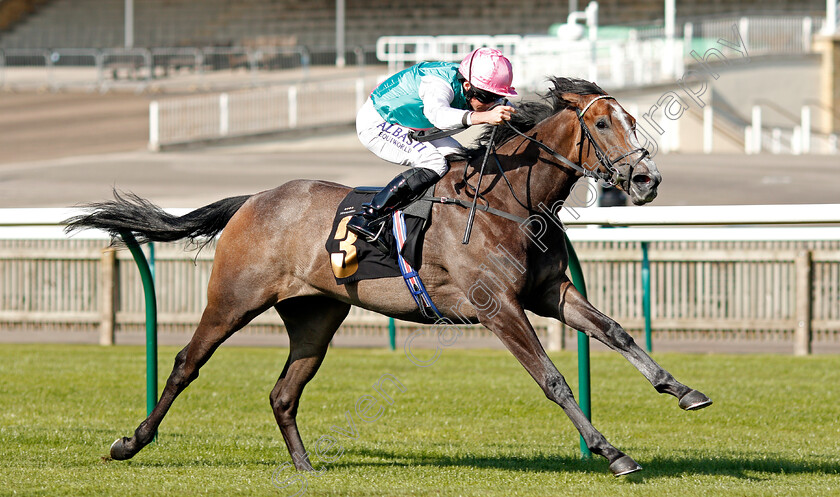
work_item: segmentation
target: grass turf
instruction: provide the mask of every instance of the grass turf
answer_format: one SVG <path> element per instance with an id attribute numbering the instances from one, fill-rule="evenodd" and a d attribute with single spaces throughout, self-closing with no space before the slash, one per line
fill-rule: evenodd
<path id="1" fill-rule="evenodd" d="M 290 460 L 270 410 L 267 397 L 286 358 L 287 350 L 222 347 L 201 371 L 201 377 L 180 396 L 162 424 L 158 440 L 129 461 L 104 461 L 112 440 L 132 433 L 145 414 L 143 348 L 51 345 L 1 345 L 0 350 L 0 495 L 180 495 L 290 495 L 381 496 L 475 495 L 480 496 L 590 495 L 699 496 L 840 496 L 840 356 L 811 357 L 656 354 L 655 358 L 681 381 L 710 395 L 716 404 L 699 412 L 681 412 L 674 397 L 659 395 L 619 354 L 592 353 L 593 412 L 595 425 L 614 444 L 642 464 L 645 471 L 618 479 L 611 476 L 603 459 L 580 460 L 577 433 L 561 409 L 549 401 L 511 355 L 503 351 L 444 350 L 437 363 L 419 369 L 402 354 L 381 350 L 333 349 L 305 393 L 297 420 L 308 449 L 313 452 L 320 437 L 325 460 L 313 457 L 314 466 L 328 469 L 322 476 L 305 476 L 282 465 Z M 575 391 L 577 383 L 576 356 L 570 352 L 551 355 Z M 386 372 L 399 380 L 405 391 L 383 382 L 394 402 L 389 405 L 372 386 Z M 176 349 L 163 347 L 160 355 L 161 387 L 170 370 Z M 365 394 L 380 400 L 367 411 L 370 423 L 358 418 L 356 404 L 364 411 Z M 291 479 L 291 484 L 281 490 L 271 483 Z"/>

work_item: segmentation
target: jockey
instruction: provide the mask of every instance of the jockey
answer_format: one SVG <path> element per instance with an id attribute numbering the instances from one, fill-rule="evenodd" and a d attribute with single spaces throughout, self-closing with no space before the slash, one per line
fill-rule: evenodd
<path id="1" fill-rule="evenodd" d="M 445 175 L 449 168 L 446 156 L 459 151 L 460 143 L 448 136 L 420 143 L 411 137 L 412 130 L 427 130 L 435 127 L 443 131 L 460 129 L 479 124 L 497 125 L 510 118 L 515 109 L 507 105 L 491 106 L 503 98 L 517 95 L 512 83 L 512 67 L 510 61 L 498 50 L 484 47 L 474 50 L 459 64 L 440 62 L 423 62 L 408 68 L 388 78 L 373 91 L 357 115 L 356 126 L 359 139 L 374 154 L 387 161 L 412 167 L 402 172 L 378 193 L 346 224 L 349 230 L 371 242 L 379 235 L 368 224 L 406 205 Z"/>

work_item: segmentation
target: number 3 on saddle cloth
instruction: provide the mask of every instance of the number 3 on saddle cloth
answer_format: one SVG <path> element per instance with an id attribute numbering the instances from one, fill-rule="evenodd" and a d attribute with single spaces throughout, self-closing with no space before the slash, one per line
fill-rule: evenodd
<path id="1" fill-rule="evenodd" d="M 441 316 L 431 300 L 415 269 L 419 269 L 422 262 L 422 250 L 424 234 L 430 223 L 432 202 L 422 199 L 413 203 L 403 211 L 397 211 L 380 222 L 385 224 L 379 235 L 381 239 L 390 249 L 389 253 L 385 254 L 365 240 L 359 238 L 347 229 L 348 220 L 360 209 L 362 204 L 368 202 L 380 188 L 362 187 L 351 191 L 340 204 L 335 216 L 331 233 L 325 246 L 330 256 L 331 265 L 337 284 L 341 285 L 367 279 L 388 278 L 402 275 L 423 316 L 433 321 Z M 423 196 L 428 197 L 433 195 L 434 185 Z"/>

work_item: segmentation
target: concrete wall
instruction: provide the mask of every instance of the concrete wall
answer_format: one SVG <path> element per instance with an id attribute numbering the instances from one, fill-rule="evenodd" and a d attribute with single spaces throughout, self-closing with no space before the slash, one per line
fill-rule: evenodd
<path id="1" fill-rule="evenodd" d="M 713 105 L 715 126 L 713 140 L 713 152 L 718 153 L 744 152 L 743 126 L 750 122 L 753 105 L 761 105 L 763 127 L 793 128 L 798 122 L 802 106 L 820 97 L 820 56 L 800 57 L 759 59 L 754 57 L 748 62 L 744 59 L 725 65 L 712 65 L 712 70 L 719 75 L 718 79 L 707 78 L 702 84 L 698 78 L 688 79 L 690 88 L 699 93 L 703 83 L 708 87 L 698 98 L 705 105 L 701 105 L 676 84 L 613 92 L 622 104 L 637 120 L 641 128 L 654 139 L 662 152 L 675 151 L 690 153 L 703 152 L 703 107 Z M 664 116 L 664 107 L 672 105 L 671 114 L 676 116 L 678 104 L 672 103 L 677 96 L 685 108 L 677 119 L 670 119 Z M 815 131 L 820 131 L 819 127 L 815 118 Z M 696 65 L 686 70 L 697 69 Z"/>

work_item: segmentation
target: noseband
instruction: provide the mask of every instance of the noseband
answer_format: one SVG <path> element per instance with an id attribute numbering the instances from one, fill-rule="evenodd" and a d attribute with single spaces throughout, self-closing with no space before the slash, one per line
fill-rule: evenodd
<path id="1" fill-rule="evenodd" d="M 523 133 L 516 129 L 509 121 L 505 121 L 506 125 L 518 135 L 535 144 L 560 162 L 585 176 L 590 176 L 603 181 L 608 186 L 614 186 L 620 182 L 622 178 L 615 164 L 633 154 L 642 152 L 635 163 L 629 165 L 627 178 L 628 182 L 632 177 L 633 170 L 649 153 L 646 149 L 639 147 L 624 154 L 614 160 L 610 160 L 595 140 L 584 120 L 584 115 L 594 102 L 604 99 L 615 99 L 608 95 L 602 95 L 592 99 L 582 110 L 576 111 L 581 129 L 581 141 L 577 144 L 579 148 L 579 155 L 578 162 L 574 163 L 548 146 L 538 140 Z M 495 153 L 496 146 L 491 136 L 486 152 L 479 177 L 483 174 L 485 164 L 491 151 L 501 175 L 516 202 L 530 212 L 535 212 L 530 204 L 530 196 L 526 197 L 526 203 L 519 199 L 515 191 Z M 583 147 L 586 142 L 592 147 L 597 158 L 604 170 L 597 168 L 591 169 L 583 166 Z M 496 211 L 492 213 L 510 218 L 506 213 L 490 208 L 488 204 L 481 210 Z M 465 168 L 463 180 L 467 188 L 471 188 L 467 180 L 467 168 Z M 472 188 L 475 192 L 475 199 L 484 198 L 476 188 Z M 444 203 L 457 203 L 445 198 L 438 201 Z M 464 207 L 468 204 L 460 204 Z M 464 240 L 468 240 L 467 234 Z"/>
<path id="2" fill-rule="evenodd" d="M 603 181 L 609 186 L 613 186 L 620 182 L 621 176 L 615 165 L 630 155 L 641 152 L 639 157 L 629 168 L 627 179 L 631 179 L 633 170 L 649 153 L 646 149 L 639 147 L 624 154 L 612 161 L 594 139 L 584 120 L 585 113 L 596 101 L 606 99 L 615 99 L 608 95 L 601 95 L 591 100 L 582 110 L 578 110 L 577 114 L 581 130 L 581 139 L 578 144 L 579 152 L 578 162 L 574 163 L 541 142 L 521 132 L 511 125 L 509 121 L 504 121 L 515 133 L 534 143 L 564 164 L 586 176 L 590 176 Z M 596 168 L 591 169 L 583 166 L 583 147 L 587 142 L 593 150 L 598 161 L 604 170 Z"/>

